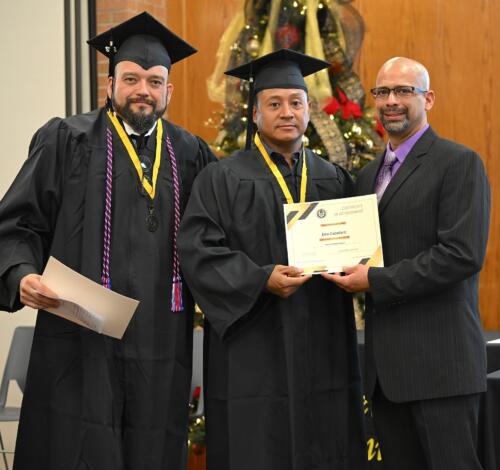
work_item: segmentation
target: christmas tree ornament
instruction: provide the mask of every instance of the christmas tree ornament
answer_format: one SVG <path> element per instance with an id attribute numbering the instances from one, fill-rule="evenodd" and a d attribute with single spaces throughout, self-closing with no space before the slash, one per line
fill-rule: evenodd
<path id="1" fill-rule="evenodd" d="M 246 131 L 243 132 L 238 135 L 237 140 L 237 144 L 239 149 L 243 149 L 245 147 L 246 139 Z"/>
<path id="2" fill-rule="evenodd" d="M 259 55 L 260 47 L 261 49 L 261 44 L 258 38 L 257 37 L 253 37 L 248 40 L 248 41 L 245 48 L 246 52 L 253 58 L 255 58 Z"/>
<path id="3" fill-rule="evenodd" d="M 287 23 L 277 29 L 275 38 L 277 45 L 277 49 L 282 48 L 294 49 L 300 43 L 301 39 L 301 34 L 298 28 L 293 24 Z"/>

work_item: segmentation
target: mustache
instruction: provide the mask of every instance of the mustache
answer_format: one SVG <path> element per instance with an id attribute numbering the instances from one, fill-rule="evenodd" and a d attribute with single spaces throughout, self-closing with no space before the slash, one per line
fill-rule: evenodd
<path id="1" fill-rule="evenodd" d="M 154 107 L 156 105 L 156 101 L 151 99 L 145 98 L 128 98 L 127 100 L 127 104 L 136 103 L 140 103 L 147 104 Z"/>
<path id="2" fill-rule="evenodd" d="M 393 112 L 406 113 L 407 111 L 408 110 L 404 107 L 400 106 L 393 106 L 389 107 L 385 107 L 381 109 L 381 113 L 384 114 L 388 112 Z"/>

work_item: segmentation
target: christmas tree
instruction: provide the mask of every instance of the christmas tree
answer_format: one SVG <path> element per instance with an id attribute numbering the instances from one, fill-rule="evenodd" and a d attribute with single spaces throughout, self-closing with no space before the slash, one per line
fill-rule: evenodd
<path id="1" fill-rule="evenodd" d="M 354 59 L 362 43 L 364 27 L 361 15 L 345 0 L 246 0 L 244 8 L 232 21 L 221 40 L 217 56 L 216 68 L 208 81 L 208 91 L 211 99 L 224 104 L 224 111 L 218 119 L 212 119 L 211 124 L 219 127 L 219 133 L 214 145 L 219 154 L 226 155 L 244 147 L 246 123 L 246 105 L 248 94 L 248 82 L 224 76 L 223 72 L 275 50 L 289 48 L 326 60 L 332 64 L 329 69 L 306 78 L 311 102 L 311 121 L 303 143 L 318 155 L 342 166 L 354 175 L 383 148 L 382 129 L 375 117 L 373 109 L 365 105 L 365 92 L 357 75 L 352 69 Z"/>

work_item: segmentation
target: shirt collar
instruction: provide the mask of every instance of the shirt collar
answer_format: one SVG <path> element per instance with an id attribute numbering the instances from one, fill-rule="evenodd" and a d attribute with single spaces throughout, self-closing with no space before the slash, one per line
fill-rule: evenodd
<path id="1" fill-rule="evenodd" d="M 261 142 L 271 158 L 273 158 L 274 161 L 278 155 L 283 158 L 284 158 L 282 154 L 271 149 L 265 142 L 261 137 Z M 292 159 L 295 165 L 297 163 L 303 150 L 303 143 L 298 151 L 293 153 L 292 155 Z"/>
<path id="2" fill-rule="evenodd" d="M 387 148 L 395 153 L 397 160 L 402 163 L 413 147 L 416 143 L 429 127 L 429 124 L 426 124 L 425 126 L 406 140 L 401 144 L 399 145 L 397 149 L 393 150 L 389 141 L 387 147 Z"/>
<path id="3" fill-rule="evenodd" d="M 126 121 L 122 119 L 122 122 L 125 130 L 129 136 L 132 135 L 139 135 Z M 158 121 L 156 120 L 153 125 L 143 136 L 148 137 L 152 134 L 156 127 Z"/>

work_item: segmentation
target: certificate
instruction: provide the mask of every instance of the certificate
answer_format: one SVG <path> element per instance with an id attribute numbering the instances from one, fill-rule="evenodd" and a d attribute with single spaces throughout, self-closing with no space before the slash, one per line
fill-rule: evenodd
<path id="1" fill-rule="evenodd" d="M 139 302 L 112 291 L 96 283 L 71 269 L 51 256 L 41 277 L 41 282 L 58 295 L 57 299 L 61 303 L 58 307 L 44 310 L 88 328 L 98 333 L 121 339 L 137 307 Z"/>
<path id="2" fill-rule="evenodd" d="M 305 274 L 312 274 L 324 272 L 342 272 L 343 266 L 352 266 L 360 263 L 380 267 L 384 265 L 379 223 L 377 199 L 375 193 L 370 195 L 314 202 L 284 204 L 284 211 L 288 257 L 288 264 L 303 269 Z"/>

